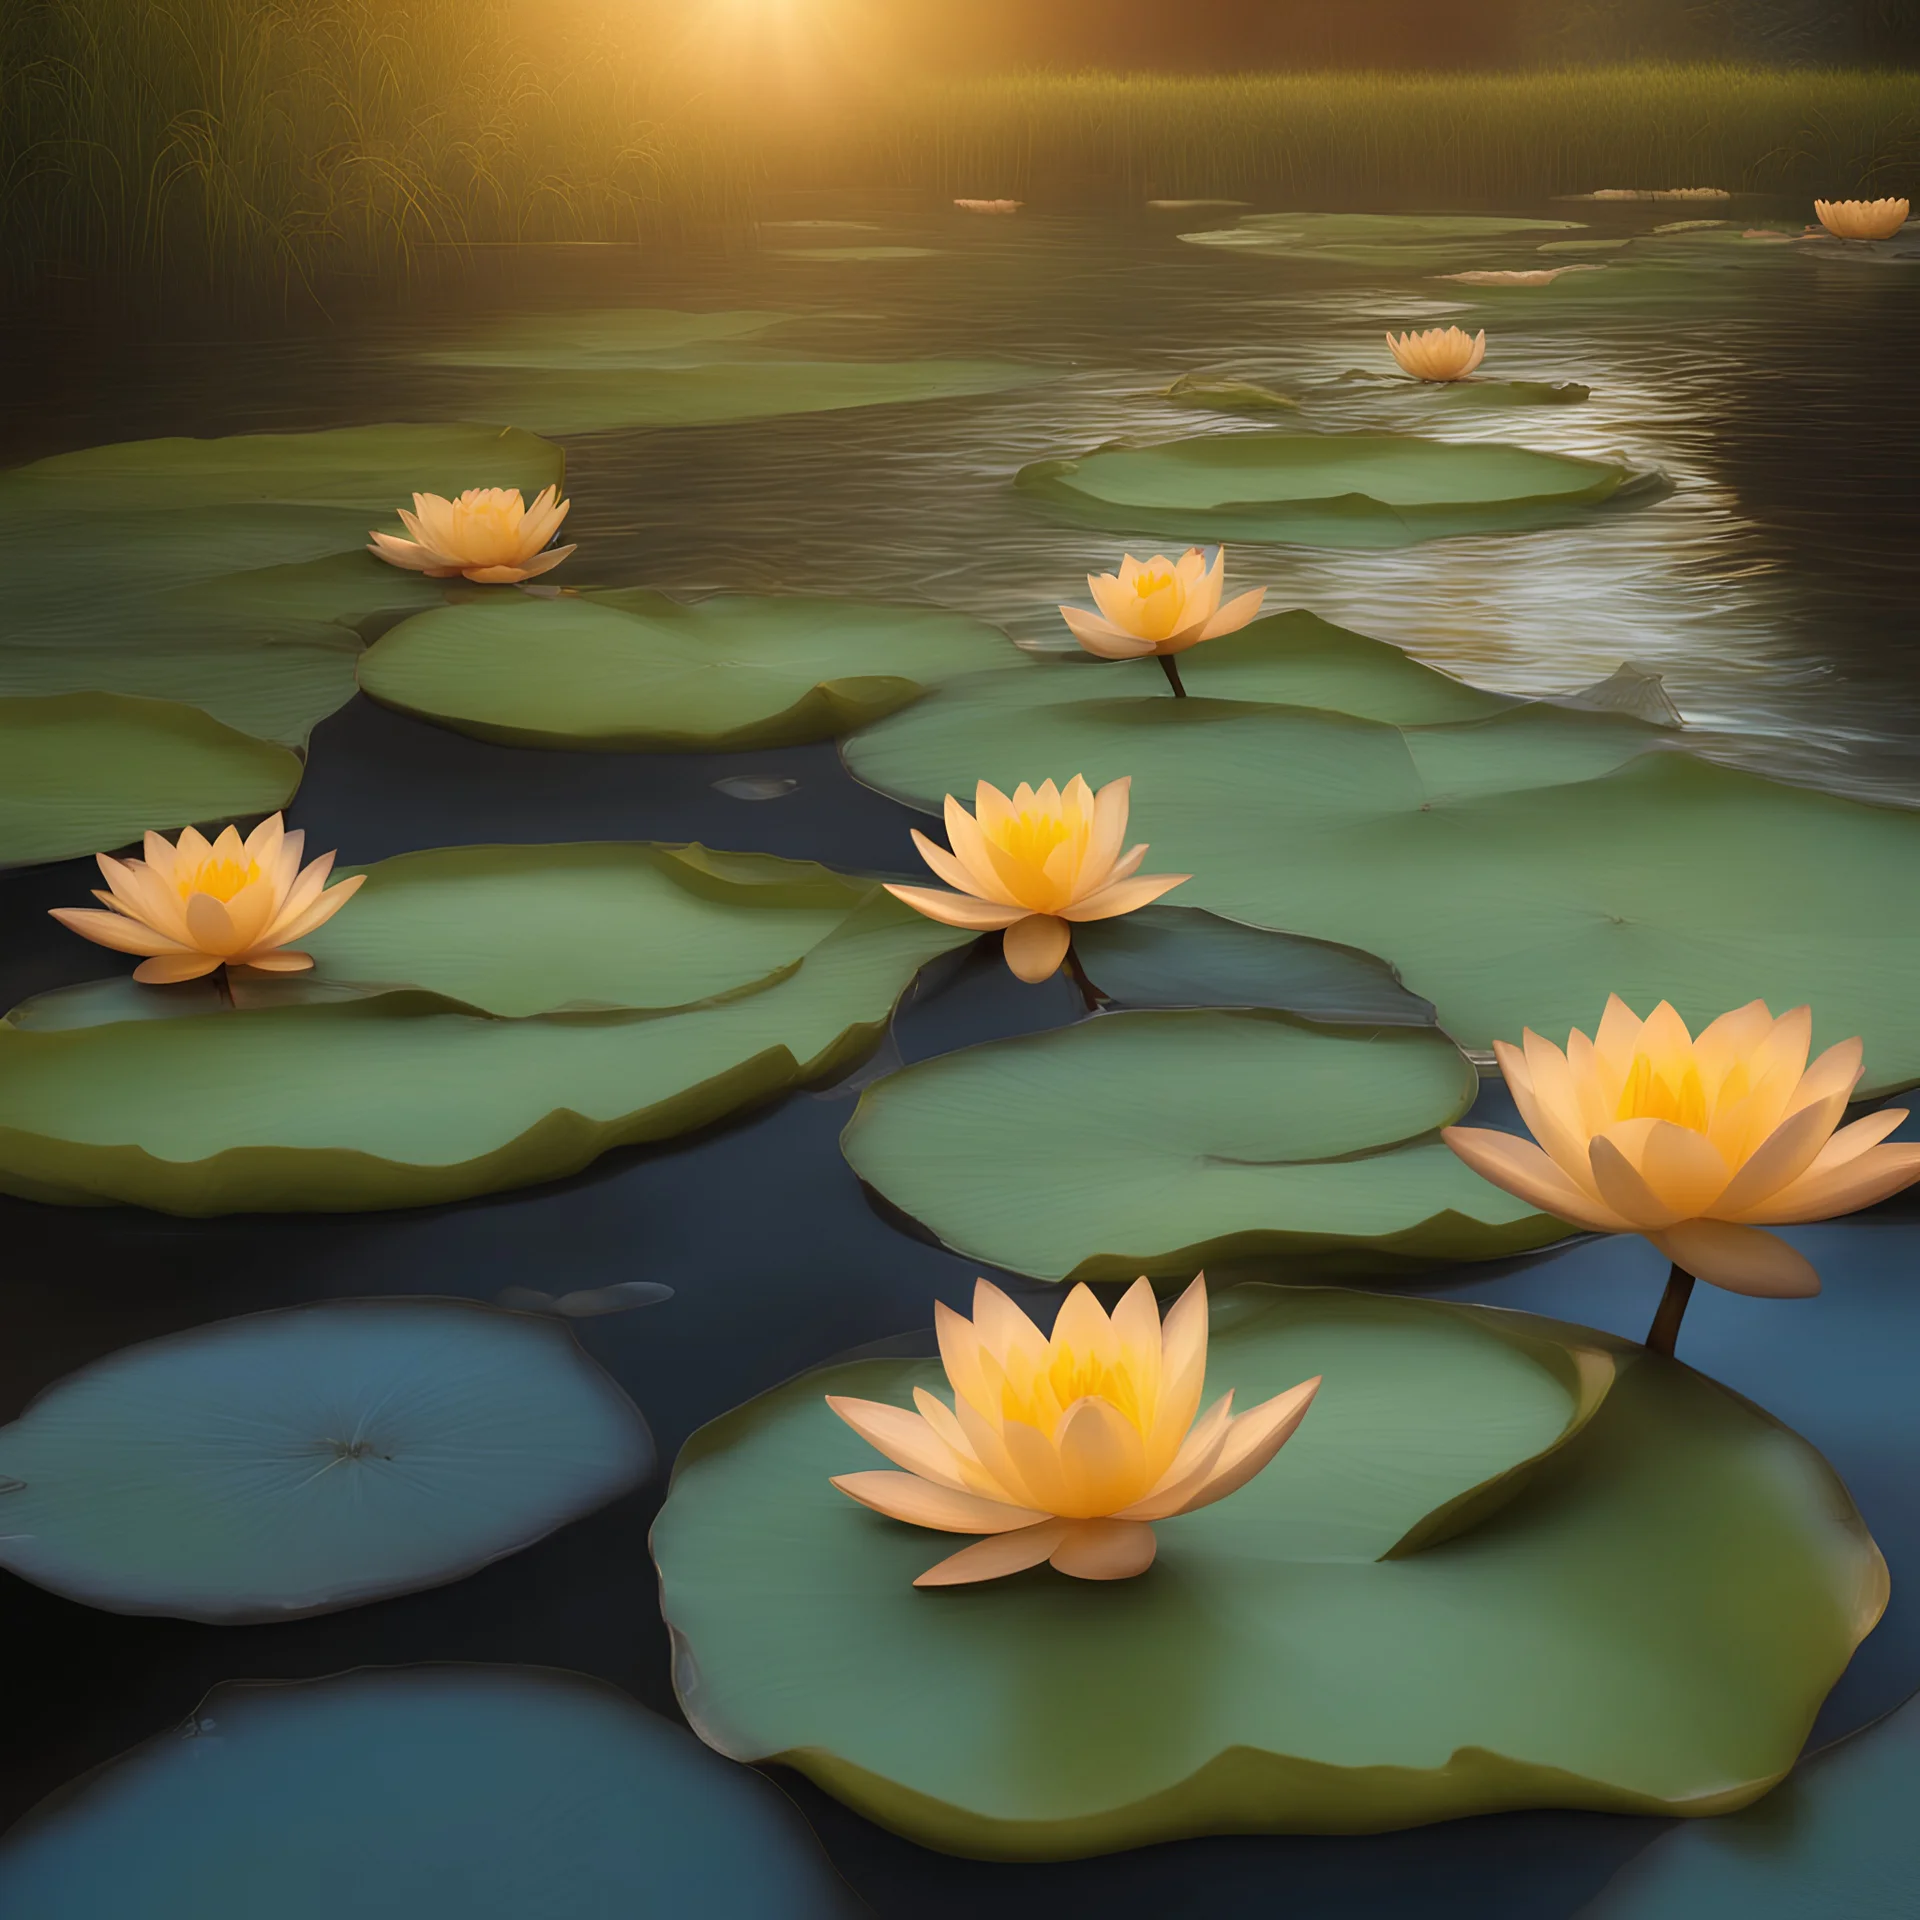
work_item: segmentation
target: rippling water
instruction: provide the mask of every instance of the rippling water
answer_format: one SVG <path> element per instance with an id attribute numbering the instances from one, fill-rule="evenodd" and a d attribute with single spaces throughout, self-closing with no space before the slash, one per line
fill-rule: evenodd
<path id="1" fill-rule="evenodd" d="M 593 434 L 569 442 L 574 579 L 690 592 L 726 587 L 930 599 L 990 618 L 1030 645 L 1064 638 L 1054 611 L 1121 543 L 1051 521 L 1009 486 L 1019 465 L 1116 438 L 1245 431 L 1259 422 L 1179 409 L 1161 396 L 1180 373 L 1207 369 L 1305 393 L 1304 427 L 1391 426 L 1623 460 L 1672 479 L 1664 498 L 1549 531 L 1360 552 L 1235 545 L 1233 575 L 1484 683 L 1528 692 L 1574 689 L 1637 662 L 1720 750 L 1800 780 L 1920 804 L 1920 677 L 1908 665 L 1920 547 L 1910 451 L 1920 376 L 1920 267 L 1791 259 L 1728 275 L 1693 303 L 1467 297 L 1463 289 L 1181 244 L 1179 215 L 977 218 L 890 202 L 793 210 L 874 223 L 859 241 L 937 251 L 872 263 L 779 258 L 804 229 L 666 260 L 612 247 L 490 254 L 426 270 L 407 304 L 269 330 L 17 318 L 0 342 L 11 379 L 0 459 L 157 434 L 214 434 L 406 418 L 423 404 L 417 355 L 488 315 L 632 306 L 765 307 L 800 316 L 768 344 L 844 357 L 994 356 L 1037 364 L 1052 377 L 1010 393 L 693 429 Z M 928 1324 L 935 1298 L 964 1302 L 974 1267 L 896 1229 L 867 1206 L 835 1143 L 852 1105 L 840 1086 L 528 1192 L 409 1214 L 191 1220 L 0 1201 L 0 1417 L 96 1354 L 222 1316 L 309 1299 L 432 1292 L 479 1299 L 640 1283 L 672 1295 L 576 1329 L 652 1420 L 666 1459 L 696 1425 L 836 1351 Z M 224 1629 L 96 1614 L 0 1576 L 0 1629 L 19 1655 L 0 1819 L 186 1713 L 218 1681 L 442 1658 L 552 1663 L 605 1675 L 663 1713 L 674 1711 L 645 1530 L 660 1484 L 452 1588 L 281 1627 Z M 320 727 L 293 819 L 349 862 L 456 841 L 688 836 L 874 868 L 904 863 L 906 812 L 848 781 L 826 746 L 738 756 L 553 755 L 489 746 L 356 702 Z M 1357 1840 L 1213 1840 L 1055 1868 L 952 1862 L 891 1839 L 802 1785 L 794 1792 L 877 1914 L 1160 1916 L 1284 1903 L 1304 1920 L 1567 1920 L 1659 1824 L 1543 1812 Z M 1828 1277 L 1822 1299 L 1786 1307 L 1715 1294 L 1693 1308 L 1687 1357 L 1799 1426 L 1844 1472 L 1894 1566 L 1895 1605 L 1828 1706 L 1828 1733 L 1892 1706 L 1920 1677 L 1920 1471 L 1906 1414 L 1916 1232 L 1909 1213 L 1798 1234 Z M 1488 374 L 1591 385 L 1586 404 L 1474 409 L 1444 397 L 1337 381 L 1349 369 L 1387 370 L 1381 331 L 1456 317 L 1491 328 Z M 1633 1241 L 1591 1243 L 1513 1274 L 1467 1271 L 1454 1291 L 1638 1333 L 1658 1293 L 1662 1262 Z M 1072 1019 L 1070 987 L 1020 988 L 990 955 L 907 1002 L 888 1059 Z M 0 877 L 0 1005 L 113 967 L 44 917 L 88 883 L 78 862 Z M 1663 216 L 1639 207 L 1594 217 L 1639 228 Z M 1799 214 L 1740 202 L 1736 220 Z M 1049 1289 L 1007 1281 L 1042 1313 Z"/>
<path id="2" fill-rule="evenodd" d="M 116 438 L 406 417 L 416 353 L 484 315 L 635 305 L 773 308 L 799 317 L 767 340 L 784 352 L 868 358 L 987 354 L 1037 364 L 1052 377 L 1009 394 L 707 427 L 581 435 L 570 444 L 575 579 L 689 590 L 741 587 L 932 599 L 993 619 L 1028 644 L 1064 640 L 1051 607 L 1115 554 L 1117 539 L 1052 523 L 1008 486 L 1019 465 L 1116 439 L 1246 430 L 1263 422 L 1183 409 L 1160 396 L 1179 374 L 1204 368 L 1305 393 L 1304 428 L 1390 427 L 1624 460 L 1675 482 L 1664 500 L 1546 532 L 1439 540 L 1384 553 L 1237 544 L 1234 575 L 1485 684 L 1540 693 L 1590 685 L 1627 660 L 1659 674 L 1688 722 L 1737 737 L 1723 751 L 1795 778 L 1908 803 L 1920 802 L 1920 678 L 1908 666 L 1920 561 L 1911 438 L 1920 396 L 1920 265 L 1794 260 L 1790 271 L 1720 272 L 1700 295 L 1607 305 L 1541 289 L 1481 300 L 1469 287 L 1183 244 L 1179 230 L 1221 214 L 990 218 L 863 203 L 829 209 L 869 231 L 766 231 L 766 244 L 664 260 L 609 246 L 485 254 L 428 274 L 406 310 L 240 340 L 183 327 L 137 340 L 24 336 L 40 375 L 6 426 L 15 456 Z M 1590 385 L 1585 405 L 1466 408 L 1426 394 L 1335 381 L 1350 369 L 1387 370 L 1383 329 L 1456 320 L 1491 329 L 1487 375 Z M 875 261 L 791 258 L 794 250 L 839 241 L 934 250 Z M 1606 229 L 1645 230 L 1673 208 L 1587 209 Z M 1787 224 L 1803 210 L 1739 201 L 1733 219 Z"/>

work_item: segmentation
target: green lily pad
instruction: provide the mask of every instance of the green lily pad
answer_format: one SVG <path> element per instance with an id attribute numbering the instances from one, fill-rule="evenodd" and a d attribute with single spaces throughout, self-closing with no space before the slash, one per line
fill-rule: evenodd
<path id="1" fill-rule="evenodd" d="M 1920 1701 L 1910 1701 L 1888 1717 L 1800 1765 L 1779 1788 L 1755 1805 L 1724 1820 L 1688 1823 L 1664 1836 L 1628 1865 L 1583 1915 L 1584 1920 L 1841 1920 L 1898 1920 L 1913 1910 L 1920 1881 L 1920 1830 L 1912 1817 L 1920 1782 Z"/>
<path id="2" fill-rule="evenodd" d="M 229 1320 L 116 1352 L 51 1387 L 0 1434 L 0 1564 L 40 1586 L 99 1609 L 218 1622 L 266 1622 L 354 1606 L 462 1578 L 633 1489 L 652 1467 L 652 1441 L 631 1402 L 554 1321 L 448 1301 L 329 1302 Z"/>
<path id="3" fill-rule="evenodd" d="M 110 693 L 78 693 L 34 698 L 0 698 L 0 866 L 53 861 L 120 847 L 145 832 L 268 814 L 287 803 L 300 783 L 302 765 L 294 753 L 223 725 L 196 707 Z"/>
<path id="4" fill-rule="evenodd" d="M 1450 443 L 1391 433 L 1248 432 L 1138 445 L 1110 445 L 1078 458 L 1045 460 L 1020 469 L 1015 482 L 1024 492 L 1074 519 L 1104 528 L 1196 540 L 1242 538 L 1342 547 L 1392 547 L 1459 533 L 1521 530 L 1561 523 L 1617 496 L 1640 497 L 1655 483 L 1617 464 L 1491 443 Z"/>
<path id="5" fill-rule="evenodd" d="M 1192 697 L 1324 709 L 1403 726 L 1481 719 L 1516 710 L 1525 702 L 1475 687 L 1412 659 L 1398 647 L 1346 630 L 1301 609 L 1266 616 L 1237 633 L 1191 648 L 1180 656 L 1181 676 Z M 916 744 L 939 756 L 938 740 L 965 714 L 1027 711 L 1038 705 L 1072 704 L 1129 694 L 1146 700 L 1171 698 L 1155 661 L 1097 661 L 1077 651 L 1024 657 L 1018 667 L 953 683 L 921 716 L 934 720 L 930 729 L 911 728 Z M 906 767 L 895 767 L 891 741 L 907 738 L 909 729 L 884 726 L 866 730 L 844 750 L 856 773 L 884 786 L 896 773 L 910 781 L 899 790 L 910 799 L 934 776 L 913 784 Z"/>
<path id="6" fill-rule="evenodd" d="M 908 704 L 939 680 L 1022 661 L 1000 632 L 968 617 L 931 608 L 891 607 L 828 599 L 722 596 L 687 606 L 643 590 L 545 599 L 501 596 L 408 619 L 377 642 L 359 662 L 360 685 L 376 700 L 481 738 L 519 745 L 634 751 L 732 751 L 796 744 L 851 731 Z"/>
<path id="7" fill-rule="evenodd" d="M 0 1191 L 75 1205 L 117 1200 L 192 1216 L 232 1211 L 343 1210 L 429 1204 L 572 1174 L 612 1147 L 667 1139 L 853 1063 L 877 1041 L 895 1000 L 923 963 L 973 937 L 922 918 L 876 889 L 792 967 L 776 968 L 761 989 L 681 1010 L 482 1017 L 443 997 L 417 992 L 61 1027 L 0 1023 Z M 546 985 L 527 978 L 528 931 L 496 932 L 477 954 L 445 957 L 446 977 L 474 993 L 578 1000 L 604 993 L 680 991 L 673 960 L 565 958 L 575 931 L 657 922 L 664 900 L 609 906 L 599 896 L 607 871 L 581 873 L 565 899 L 509 866 L 502 901 L 548 893 Z M 373 941 L 402 956 L 425 951 L 420 893 L 377 915 Z M 714 973 L 743 974 L 791 949 L 795 931 L 789 924 Z M 412 875 L 460 893 L 470 872 L 452 853 Z M 683 927 L 703 917 L 684 901 L 666 917 Z"/>
<path id="8" fill-rule="evenodd" d="M 1428 1026 L 1435 1022 L 1432 1005 L 1407 992 L 1387 963 L 1357 950 L 1233 922 L 1211 914 L 1164 904 L 1074 927 L 1073 948 L 1093 986 L 1112 1004 L 1134 1008 L 1263 1008 L 1283 1011 L 1320 1024 Z"/>
<path id="9" fill-rule="evenodd" d="M 624 366 L 653 366 L 693 354 L 697 365 L 718 342 L 751 339 L 795 317 L 789 314 L 762 310 L 729 310 L 701 312 L 625 307 L 538 315 L 513 315 L 463 335 L 458 343 L 429 350 L 418 356 L 427 365 L 603 369 Z"/>
<path id="10" fill-rule="evenodd" d="M 313 1005 L 413 989 L 504 1019 L 558 1013 L 676 1010 L 756 991 L 785 979 L 873 897 L 873 885 L 805 861 L 650 843 L 597 842 L 553 845 L 462 846 L 401 855 L 359 870 L 367 876 L 351 908 L 301 941 L 315 967 L 295 975 L 237 974 L 227 989 L 243 1011 Z M 124 975 L 37 995 L 6 1016 L 13 1027 L 36 1032 L 214 1012 L 224 1004 L 212 980 L 149 988 Z"/>
<path id="11" fill-rule="evenodd" d="M 1550 231 L 1576 231 L 1584 223 L 1551 219 L 1449 214 L 1367 214 L 1302 212 L 1247 215 L 1230 229 L 1181 234 L 1188 244 L 1270 255 L 1333 267 L 1425 271 L 1435 266 L 1477 261 L 1481 254 L 1531 252 L 1538 236 Z"/>
<path id="12" fill-rule="evenodd" d="M 1673 733 L 1627 715 L 1518 705 L 1461 724 L 1391 726 L 1341 713 L 1239 699 L 1171 699 L 1134 674 L 1135 697 L 1052 698 L 1075 669 L 1033 675 L 1037 696 L 1016 703 L 993 676 L 952 685 L 843 746 L 855 776 L 928 812 L 982 778 L 1001 785 L 1046 774 L 1133 779 L 1131 831 L 1150 844 L 1149 870 L 1191 873 L 1179 901 L 1240 921 L 1349 945 L 1386 959 L 1461 1045 L 1479 1051 L 1528 1027 L 1553 1036 L 1592 1026 L 1613 991 L 1643 1010 L 1666 997 L 1695 1025 L 1758 996 L 1776 1007 L 1812 1004 L 1816 1047 L 1863 1035 L 1868 1069 L 1861 1097 L 1920 1082 L 1920 1005 L 1909 990 L 1908 955 L 1920 937 L 1920 901 L 1903 879 L 1920 859 L 1920 816 L 1770 782 L 1675 750 Z M 1369 663 L 1358 651 L 1335 661 L 1321 706 L 1364 704 L 1339 692 L 1342 674 L 1365 690 Z M 1094 689 L 1126 684 L 1131 664 L 1082 683 Z M 1216 641 L 1185 655 L 1191 687 Z"/>
<path id="13" fill-rule="evenodd" d="M 1216 1831 L 1372 1831 L 1526 1805 L 1705 1814 L 1750 1802 L 1789 1768 L 1822 1699 L 1885 1604 L 1886 1568 L 1831 1468 L 1753 1406 L 1684 1367 L 1592 1332 L 1526 1316 L 1361 1295 L 1248 1287 L 1216 1300 L 1208 1385 L 1250 1405 L 1320 1371 L 1327 1382 L 1299 1434 L 1260 1477 L 1219 1505 L 1160 1524 L 1159 1562 L 1138 1580 L 1095 1585 L 1038 1571 L 987 1586 L 928 1593 L 909 1582 L 954 1542 L 882 1519 L 838 1495 L 827 1478 L 874 1462 L 823 1403 L 828 1391 L 902 1403 L 914 1385 L 941 1386 L 937 1362 L 875 1359 L 812 1373 L 722 1418 L 687 1442 L 653 1537 L 683 1708 L 702 1737 L 736 1759 L 792 1764 L 868 1817 L 941 1850 L 999 1857 L 1064 1858 Z M 1505 1504 L 1426 1550 L 1384 1560 L 1408 1511 L 1526 1466 Z M 1515 1338 L 1613 1356 L 1618 1378 L 1584 1426 Z"/>
<path id="14" fill-rule="evenodd" d="M 1469 408 L 1577 404 L 1590 399 L 1592 388 L 1580 383 L 1493 379 L 1476 376 L 1449 382 L 1424 382 L 1405 377 L 1355 369 L 1341 376 L 1337 386 L 1367 384 L 1393 398 L 1426 405 L 1441 404 Z"/>
<path id="15" fill-rule="evenodd" d="M 1479 1083 L 1472 1067 L 1445 1036 L 1425 1028 L 1325 1029 L 1266 1012 L 1145 1011 L 1109 1014 L 1058 1030 L 977 1045 L 894 1072 L 866 1089 L 842 1139 L 843 1153 L 861 1179 L 951 1247 L 977 1261 L 1048 1280 L 1172 1280 L 1285 1260 L 1291 1273 L 1380 1273 L 1533 1251 L 1575 1231 L 1475 1177 L 1434 1135 L 1471 1106 Z"/>
<path id="16" fill-rule="evenodd" d="M 445 604 L 439 583 L 384 564 L 365 550 L 370 527 L 398 527 L 394 512 L 418 490 L 452 494 L 476 485 L 518 486 L 527 497 L 563 478 L 562 452 L 527 435 L 486 425 L 358 427 L 321 433 L 139 442 L 81 450 L 0 474 L 0 564 L 9 582 L 0 660 L 0 696 L 102 691 L 186 701 L 245 731 L 297 746 L 315 722 L 352 697 L 361 625 L 377 614 L 402 614 Z"/>
<path id="17" fill-rule="evenodd" d="M 803 1820 L 774 1786 L 705 1752 L 690 1736 L 611 1687 L 579 1675 L 505 1665 L 356 1670 L 313 1683 L 220 1685 L 180 1724 L 43 1804 L 0 1841 L 0 1907 L 39 1920 L 95 1920 L 112 1913 L 154 1920 L 422 1920 L 586 1920 L 586 1916 L 749 1915 L 761 1920 L 846 1920 L 863 1910 L 830 1868 Z"/>
<path id="18" fill-rule="evenodd" d="M 1181 377 L 1165 390 L 1164 398 L 1189 407 L 1239 413 L 1260 413 L 1294 411 L 1301 405 L 1298 398 L 1258 383 L 1199 373 L 1191 373 Z"/>
<path id="19" fill-rule="evenodd" d="M 570 435 L 623 429 L 687 427 L 863 407 L 951 399 L 1016 389 L 1046 377 L 1039 369 L 986 359 L 935 359 L 889 362 L 782 359 L 719 343 L 708 361 L 672 365 L 582 366 L 570 355 L 536 363 L 530 346 L 508 368 L 450 370 L 427 391 L 441 394 L 444 410 L 458 414 L 480 408 L 542 434 Z"/>

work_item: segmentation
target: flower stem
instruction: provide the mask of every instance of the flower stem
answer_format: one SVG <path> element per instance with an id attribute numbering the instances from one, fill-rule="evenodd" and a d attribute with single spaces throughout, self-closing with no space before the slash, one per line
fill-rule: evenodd
<path id="1" fill-rule="evenodd" d="M 213 977 L 217 995 L 222 1006 L 228 1009 L 234 1009 L 236 1005 L 233 994 L 227 966 L 223 965 L 215 969 Z"/>
<path id="2" fill-rule="evenodd" d="M 1065 968 L 1079 992 L 1088 1011 L 1099 1012 L 1105 1003 L 1104 997 L 1088 976 L 1074 946 L 1069 944 L 1065 961 Z"/>
<path id="3" fill-rule="evenodd" d="M 1695 1278 L 1675 1263 L 1671 1270 L 1661 1302 L 1645 1340 L 1645 1346 L 1651 1352 L 1673 1357 L 1679 1330 L 1695 1284 Z"/>
<path id="4" fill-rule="evenodd" d="M 1187 697 L 1175 659 L 1171 654 L 1161 653 L 1156 656 L 1171 687 L 1174 696 L 1180 698 Z"/>

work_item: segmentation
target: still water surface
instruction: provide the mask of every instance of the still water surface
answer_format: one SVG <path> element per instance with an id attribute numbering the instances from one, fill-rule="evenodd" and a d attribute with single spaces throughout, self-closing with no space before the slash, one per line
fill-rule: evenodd
<path id="1" fill-rule="evenodd" d="M 1908 663 L 1920 563 L 1910 444 L 1920 388 L 1920 267 L 1782 274 L 1694 305 L 1473 303 L 1458 289 L 1181 244 L 1194 215 L 975 217 L 892 201 L 792 209 L 794 216 L 872 222 L 837 238 L 930 251 L 875 261 L 785 259 L 798 229 L 661 258 L 610 247 L 492 253 L 427 269 L 407 303 L 264 329 L 194 323 L 84 329 L 20 315 L 0 346 L 33 376 L 10 395 L 0 459 L 128 438 L 331 426 L 411 416 L 420 353 L 486 316 L 618 307 L 765 308 L 792 314 L 781 349 L 858 358 L 1003 357 L 1046 369 L 1041 383 L 982 397 L 695 428 L 586 435 L 568 442 L 575 582 L 933 600 L 996 621 L 1027 645 L 1063 639 L 1053 607 L 1122 543 L 1046 520 L 1009 487 L 1019 465 L 1099 444 L 1261 424 L 1169 404 L 1166 385 L 1198 369 L 1306 393 L 1303 426 L 1408 428 L 1618 459 L 1673 481 L 1663 499 L 1549 532 L 1346 552 L 1236 544 L 1232 576 L 1487 685 L 1531 693 L 1577 689 L 1635 662 L 1722 751 L 1780 775 L 1920 805 L 1920 677 Z M 693 1428 L 789 1374 L 852 1346 L 927 1325 L 935 1297 L 963 1304 L 973 1269 L 878 1216 L 836 1152 L 852 1090 L 824 1089 L 663 1152 L 615 1154 L 568 1183 L 410 1215 L 188 1221 L 0 1202 L 0 1417 L 98 1353 L 225 1315 L 326 1297 L 664 1284 L 672 1298 L 576 1329 L 649 1416 L 666 1459 Z M 184 1714 L 216 1682 L 436 1658 L 535 1662 L 599 1672 L 671 1714 L 666 1648 L 643 1541 L 659 1485 L 453 1588 L 285 1627 L 226 1629 L 92 1613 L 0 1576 L 0 1629 L 18 1656 L 0 1819 Z M 319 727 L 293 821 L 349 863 L 453 841 L 684 838 L 898 871 L 911 815 L 848 780 L 828 746 L 729 757 L 551 755 L 483 745 L 356 702 Z M 1218 1840 L 1066 1867 L 989 1867 L 926 1856 L 789 1782 L 848 1876 L 881 1915 L 1191 1914 L 1282 1902 L 1297 1915 L 1567 1920 L 1659 1823 L 1541 1813 L 1366 1840 Z M 1894 1568 L 1896 1601 L 1822 1725 L 1840 1732 L 1920 1685 L 1920 1629 L 1901 1600 L 1903 1575 L 1920 1576 L 1919 1449 L 1903 1418 L 1910 1396 L 1874 1359 L 1898 1349 L 1920 1231 L 1897 1217 L 1808 1235 L 1829 1281 L 1822 1300 L 1786 1307 L 1713 1296 L 1688 1321 L 1690 1356 L 1794 1422 L 1846 1472 Z M 1489 375 L 1589 384 L 1586 404 L 1417 413 L 1428 397 L 1338 380 L 1348 369 L 1388 370 L 1381 331 L 1457 318 L 1490 326 Z M 1657 1262 L 1636 1243 L 1460 1276 L 1455 1290 L 1639 1334 L 1659 1289 Z M 1072 1019 L 1069 987 L 1019 988 L 990 955 L 909 998 L 885 1060 Z M 0 877 L 0 999 L 111 970 L 44 919 L 45 906 L 82 899 L 83 862 Z M 1666 216 L 1639 207 L 1592 217 L 1633 228 Z M 1802 212 L 1737 202 L 1741 222 Z M 1047 1289 L 1007 1283 L 1041 1310 Z"/>

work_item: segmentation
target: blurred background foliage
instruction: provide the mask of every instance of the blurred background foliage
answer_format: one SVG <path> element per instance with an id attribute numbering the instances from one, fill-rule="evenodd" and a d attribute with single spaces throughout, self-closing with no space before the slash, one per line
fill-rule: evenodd
<path id="1" fill-rule="evenodd" d="M 1465 203 L 1615 185 L 1707 184 L 1840 194 L 1904 189 L 1920 162 L 1920 47 L 1920 0 L 1117 0 L 543 0 L 0 0 L 0 287 L 15 295 L 62 276 L 301 294 L 340 274 L 395 278 L 429 248 L 521 240 L 629 240 L 746 223 L 774 191 L 835 186 L 1116 200 L 1129 196 L 1282 193 L 1356 204 Z"/>

